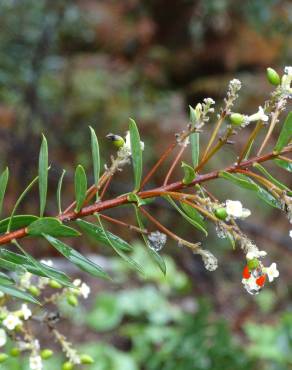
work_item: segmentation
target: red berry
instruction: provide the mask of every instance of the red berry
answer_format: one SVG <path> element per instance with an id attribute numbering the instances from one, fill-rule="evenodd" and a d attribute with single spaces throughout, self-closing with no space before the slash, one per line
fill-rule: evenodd
<path id="1" fill-rule="evenodd" d="M 251 275 L 249 270 L 248 266 L 245 266 L 243 270 L 243 271 L 242 275 L 244 279 L 249 279 Z"/>
<path id="2" fill-rule="evenodd" d="M 265 283 L 266 279 L 266 275 L 264 275 L 260 276 L 260 277 L 256 279 L 256 284 L 261 287 L 263 287 Z"/>

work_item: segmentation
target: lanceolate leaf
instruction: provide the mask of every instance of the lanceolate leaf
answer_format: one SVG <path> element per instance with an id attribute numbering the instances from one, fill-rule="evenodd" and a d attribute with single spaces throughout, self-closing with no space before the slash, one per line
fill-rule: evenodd
<path id="1" fill-rule="evenodd" d="M 130 140 L 132 157 L 134 173 L 134 184 L 135 190 L 139 190 L 141 181 L 142 175 L 142 151 L 139 132 L 136 124 L 134 120 L 130 119 L 129 129 L 130 133 Z"/>
<path id="2" fill-rule="evenodd" d="M 148 241 L 147 237 L 143 234 L 142 235 L 143 239 L 147 248 L 147 252 L 148 252 L 151 258 L 158 266 L 164 275 L 166 274 L 166 266 L 164 261 L 161 255 L 151 248 Z M 136 216 L 138 224 L 141 229 L 144 229 L 144 227 L 140 214 L 138 207 L 134 205 L 135 211 Z"/>
<path id="3" fill-rule="evenodd" d="M 131 258 L 126 255 L 119 247 L 115 241 L 108 236 L 108 233 L 104 228 L 101 222 L 100 218 L 98 214 L 94 215 L 96 216 L 104 233 L 105 234 L 108 241 L 108 242 L 117 254 L 123 259 L 135 270 L 143 274 L 143 268 L 135 261 Z"/>
<path id="4" fill-rule="evenodd" d="M 118 236 L 108 231 L 105 233 L 103 229 L 97 225 L 80 219 L 79 218 L 76 222 L 84 233 L 85 233 L 91 237 L 95 240 L 109 246 L 112 246 L 111 242 L 115 244 L 115 247 L 123 251 L 127 251 L 128 252 L 133 250 L 132 246 Z"/>
<path id="5" fill-rule="evenodd" d="M 199 230 L 203 232 L 207 237 L 208 233 L 205 227 L 202 223 L 202 221 L 198 222 L 198 220 L 193 219 L 186 214 L 175 202 L 171 197 L 167 197 L 164 199 L 167 199 L 178 212 L 191 224 Z"/>
<path id="6" fill-rule="evenodd" d="M 277 153 L 281 152 L 282 149 L 288 144 L 292 137 L 292 112 L 289 112 L 285 120 L 281 131 L 277 142 L 275 147 L 274 150 Z"/>
<path id="7" fill-rule="evenodd" d="M 15 284 L 15 281 L 10 277 L 4 273 L 2 272 L 0 272 L 0 284 L 4 283 L 2 284 L 7 285 L 11 285 Z"/>
<path id="8" fill-rule="evenodd" d="M 1 214 L 3 203 L 4 198 L 7 185 L 9 176 L 9 170 L 7 166 L 6 168 L 2 173 L 0 177 L 0 216 Z"/>
<path id="9" fill-rule="evenodd" d="M 188 163 L 182 162 L 181 167 L 182 167 L 184 172 L 184 176 L 183 181 L 182 179 L 183 184 L 189 184 L 193 181 L 195 177 L 195 173 L 194 168 L 187 164 Z"/>
<path id="10" fill-rule="evenodd" d="M 62 173 L 59 179 L 57 189 L 57 199 L 58 211 L 60 215 L 62 212 L 62 207 L 61 203 L 62 197 L 62 188 L 64 176 L 66 172 L 67 171 L 63 169 Z"/>
<path id="11" fill-rule="evenodd" d="M 288 191 L 286 192 L 291 192 L 291 191 L 287 186 L 283 184 L 271 175 L 263 166 L 258 163 L 255 163 L 254 166 L 256 168 L 271 182 L 281 189 L 284 190 Z"/>
<path id="12" fill-rule="evenodd" d="M 66 258 L 80 269 L 92 275 L 92 276 L 106 279 L 110 279 L 109 275 L 99 266 L 81 254 L 77 251 L 66 244 L 55 238 L 49 235 L 44 234 L 44 236 L 50 244 L 54 247 Z"/>
<path id="13" fill-rule="evenodd" d="M 33 303 L 38 304 L 40 304 L 33 296 L 29 294 L 10 285 L 5 285 L 1 283 L 0 286 L 0 291 L 8 295 L 13 296 L 22 300 Z"/>
<path id="14" fill-rule="evenodd" d="M 48 181 L 48 146 L 47 141 L 44 135 L 42 135 L 42 142 L 39 155 L 39 166 L 38 170 L 39 178 L 39 185 L 40 207 L 40 214 L 41 218 L 43 216 L 46 204 L 47 193 Z"/>
<path id="15" fill-rule="evenodd" d="M 6 260 L 7 259 L 2 258 L 2 251 L 4 250 L 1 250 L 0 257 L 0 267 L 3 269 L 10 271 L 16 272 L 20 274 L 22 274 L 26 272 L 27 271 L 25 267 L 23 265 L 19 265 Z"/>
<path id="16" fill-rule="evenodd" d="M 78 231 L 70 227 L 63 225 L 58 219 L 51 217 L 46 217 L 44 218 L 40 218 L 29 225 L 27 229 L 28 234 L 34 236 L 42 236 L 43 233 L 48 234 L 52 236 L 63 237 L 70 237 L 79 236 L 80 234 Z"/>
<path id="17" fill-rule="evenodd" d="M 80 165 L 78 165 L 75 172 L 75 189 L 76 205 L 75 212 L 79 212 L 86 198 L 87 185 L 87 181 L 86 174 L 84 168 Z"/>
<path id="18" fill-rule="evenodd" d="M 224 178 L 237 185 L 243 188 L 256 191 L 258 190 L 258 186 L 252 182 L 248 180 L 242 178 L 237 175 L 231 174 L 223 171 L 219 173 L 219 177 L 220 177 Z"/>
<path id="19" fill-rule="evenodd" d="M 206 229 L 206 224 L 205 224 L 203 216 L 193 207 L 185 203 L 181 202 L 180 203 L 180 204 L 185 213 L 194 221 L 201 225 L 202 228 Z"/>
<path id="20" fill-rule="evenodd" d="M 274 162 L 280 167 L 290 172 L 292 172 L 292 162 L 287 161 L 282 159 L 275 159 Z"/>
<path id="21" fill-rule="evenodd" d="M 196 168 L 198 165 L 199 159 L 200 145 L 199 138 L 199 133 L 192 133 L 190 136 L 191 151 L 192 159 L 192 163 L 194 168 Z"/>
<path id="22" fill-rule="evenodd" d="M 93 128 L 91 127 L 90 126 L 91 140 L 91 145 L 92 155 L 93 165 L 94 179 L 94 183 L 97 187 L 98 183 L 100 174 L 100 161 L 99 144 L 97 139 L 96 134 Z M 98 198 L 98 193 L 97 196 Z"/>
<path id="23" fill-rule="evenodd" d="M 26 227 L 30 224 L 38 219 L 38 217 L 33 215 L 15 215 L 12 220 L 10 229 L 11 231 L 15 230 L 19 228 Z M 10 221 L 10 217 L 0 221 L 0 234 L 3 233 L 5 233 L 7 229 L 9 221 Z"/>

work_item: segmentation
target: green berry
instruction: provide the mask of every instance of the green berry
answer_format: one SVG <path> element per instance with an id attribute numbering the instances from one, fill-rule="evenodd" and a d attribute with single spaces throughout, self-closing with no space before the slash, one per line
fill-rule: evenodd
<path id="1" fill-rule="evenodd" d="M 71 306 L 76 307 L 78 304 L 78 300 L 76 296 L 72 294 L 71 294 L 67 296 L 67 301 Z"/>
<path id="2" fill-rule="evenodd" d="M 32 295 L 37 297 L 38 296 L 40 295 L 40 291 L 39 288 L 38 288 L 35 286 L 30 286 L 28 289 L 28 290 Z"/>
<path id="3" fill-rule="evenodd" d="M 49 283 L 50 287 L 56 289 L 61 289 L 62 287 L 62 286 L 58 281 L 54 280 L 50 280 Z"/>
<path id="4" fill-rule="evenodd" d="M 267 68 L 266 72 L 267 78 L 270 83 L 275 86 L 278 86 L 280 84 L 281 80 L 279 75 L 275 70 L 271 68 Z"/>
<path id="5" fill-rule="evenodd" d="M 49 349 L 45 349 L 41 351 L 41 358 L 45 360 L 50 358 L 53 354 L 53 351 Z"/>
<path id="6" fill-rule="evenodd" d="M 0 353 L 0 363 L 1 363 L 5 362 L 8 358 L 9 356 L 5 353 Z"/>
<path id="7" fill-rule="evenodd" d="M 73 368 L 73 364 L 70 362 L 68 361 L 64 363 L 62 367 L 62 370 L 72 370 Z"/>
<path id="8" fill-rule="evenodd" d="M 86 354 L 82 354 L 80 357 L 81 364 L 92 364 L 94 363 L 94 359 L 90 356 Z"/>
<path id="9" fill-rule="evenodd" d="M 236 126 L 240 126 L 244 121 L 244 116 L 242 114 L 238 113 L 232 113 L 230 116 L 230 121 L 232 125 Z"/>
<path id="10" fill-rule="evenodd" d="M 259 262 L 258 259 L 254 258 L 250 260 L 247 260 L 247 264 L 249 269 L 251 270 L 255 269 L 259 266 Z"/>
<path id="11" fill-rule="evenodd" d="M 117 148 L 120 148 L 124 146 L 125 142 L 123 138 L 121 136 L 113 134 L 112 135 L 111 133 L 106 136 Z"/>
<path id="12" fill-rule="evenodd" d="M 222 220 L 225 220 L 228 215 L 226 209 L 227 208 L 222 207 L 218 207 L 220 208 L 215 209 L 215 213 L 216 217 Z"/>
<path id="13" fill-rule="evenodd" d="M 20 355 L 20 351 L 19 348 L 15 347 L 10 350 L 10 355 L 14 357 L 18 357 Z"/>

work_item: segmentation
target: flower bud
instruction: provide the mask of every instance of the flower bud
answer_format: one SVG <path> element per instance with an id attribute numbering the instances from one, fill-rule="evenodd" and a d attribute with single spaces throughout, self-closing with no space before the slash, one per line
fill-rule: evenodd
<path id="1" fill-rule="evenodd" d="M 121 136 L 110 133 L 107 136 L 106 134 L 106 138 L 110 140 L 117 148 L 120 148 L 124 146 L 125 142 L 123 138 Z"/>
<path id="2" fill-rule="evenodd" d="M 20 349 L 16 347 L 12 348 L 10 351 L 10 355 L 14 357 L 18 357 L 20 354 Z"/>
<path id="3" fill-rule="evenodd" d="M 61 289 L 62 287 L 62 286 L 58 281 L 54 280 L 50 280 L 49 282 L 49 286 L 52 288 L 57 289 Z"/>
<path id="4" fill-rule="evenodd" d="M 94 363 L 94 359 L 90 356 L 86 354 L 82 354 L 80 357 L 81 364 L 92 364 Z"/>
<path id="5" fill-rule="evenodd" d="M 73 368 L 73 364 L 71 362 L 67 361 L 68 362 L 63 363 L 62 370 L 72 370 Z"/>
<path id="6" fill-rule="evenodd" d="M 71 294 L 67 296 L 67 301 L 71 306 L 76 307 L 78 305 L 78 301 L 77 297 L 73 294 Z"/>
<path id="7" fill-rule="evenodd" d="M 53 354 L 53 351 L 49 349 L 45 349 L 41 351 L 41 358 L 45 360 L 50 358 Z"/>
<path id="8" fill-rule="evenodd" d="M 28 290 L 32 295 L 37 297 L 38 296 L 40 295 L 40 289 L 35 286 L 30 286 L 28 289 Z"/>
<path id="9" fill-rule="evenodd" d="M 230 116 L 230 121 L 232 125 L 236 126 L 240 126 L 244 121 L 244 116 L 242 114 L 238 113 L 232 113 Z"/>
<path id="10" fill-rule="evenodd" d="M 275 86 L 278 86 L 280 84 L 281 80 L 279 75 L 275 70 L 271 68 L 267 68 L 266 72 L 267 78 L 270 83 Z"/>
<path id="11" fill-rule="evenodd" d="M 0 353 L 0 363 L 1 363 L 5 362 L 8 358 L 9 356 L 5 353 Z"/>
<path id="12" fill-rule="evenodd" d="M 215 209 L 215 213 L 216 217 L 222 220 L 225 220 L 228 215 L 226 209 L 227 208 L 222 207 L 218 207 L 220 208 Z"/>
<path id="13" fill-rule="evenodd" d="M 258 259 L 254 258 L 252 259 L 248 259 L 247 262 L 248 268 L 251 270 L 255 269 L 259 266 L 259 262 Z"/>

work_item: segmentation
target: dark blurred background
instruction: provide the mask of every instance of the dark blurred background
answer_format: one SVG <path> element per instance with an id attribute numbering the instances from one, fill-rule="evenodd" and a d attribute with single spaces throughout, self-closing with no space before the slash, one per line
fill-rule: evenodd
<path id="1" fill-rule="evenodd" d="M 125 134 L 129 117 L 135 118 L 146 146 L 144 155 L 145 168 L 150 168 L 177 131 L 181 131 L 188 121 L 188 104 L 195 105 L 205 97 L 211 97 L 221 105 L 229 80 L 236 77 L 243 82 L 242 92 L 234 109 L 248 114 L 256 111 L 271 91 L 265 77 L 265 68 L 271 66 L 281 73 L 285 65 L 292 64 L 292 2 L 282 0 L 115 0 L 52 1 L 48 0 L 0 0 L 0 170 L 9 165 L 11 176 L 5 209 L 8 216 L 19 193 L 36 173 L 41 132 L 48 137 L 51 164 L 50 177 L 50 195 L 47 210 L 48 214 L 56 214 L 55 188 L 62 169 L 66 169 L 64 204 L 70 203 L 73 196 L 73 164 L 82 163 L 90 174 L 91 166 L 88 125 L 95 127 L 100 143 L 103 163 L 108 163 L 113 149 L 104 136 L 110 132 Z M 190 354 L 196 345 L 190 340 L 189 353 L 181 350 L 168 366 L 165 359 L 149 364 L 146 359 L 135 356 L 135 344 L 128 339 L 118 343 L 121 352 L 135 359 L 137 368 L 154 369 L 218 369 L 238 369 L 253 368 L 281 370 L 291 368 L 292 317 L 291 312 L 291 240 L 288 235 L 289 225 L 287 219 L 276 210 L 259 204 L 249 193 L 226 187 L 219 180 L 211 187 L 220 199 L 240 199 L 253 215 L 241 226 L 258 245 L 269 253 L 268 260 L 279 262 L 280 279 L 267 288 L 256 298 L 248 296 L 241 286 L 241 273 L 244 258 L 239 250 L 233 251 L 226 241 L 219 240 L 211 229 L 205 246 L 218 256 L 220 265 L 215 273 L 205 272 L 200 258 L 191 255 L 170 242 L 163 252 L 171 256 L 188 282 L 187 298 L 191 297 L 199 313 L 206 303 L 210 309 L 205 326 L 210 320 L 224 320 L 231 331 L 232 344 L 225 344 L 218 351 L 236 346 L 238 355 L 245 355 L 239 365 L 232 357 L 226 362 L 209 352 L 204 361 L 189 360 Z M 194 241 L 203 239 L 199 233 L 177 218 L 177 214 L 161 203 L 151 209 L 160 220 L 186 238 Z M 131 189 L 130 169 L 117 176 L 109 190 L 109 196 Z M 213 166 L 223 167 L 237 158 L 232 148 L 227 148 L 213 161 Z M 37 190 L 22 204 L 22 211 L 30 214 L 38 208 Z M 76 246 L 86 253 L 92 253 L 98 249 L 85 240 Z M 108 212 L 135 222 L 130 209 Z M 276 175 L 291 185 L 291 178 L 283 171 L 267 166 Z M 55 255 L 43 245 L 43 249 L 32 248 L 36 256 Z M 76 335 L 77 341 L 87 333 L 91 340 L 97 338 L 84 326 Z M 116 334 L 106 336 L 105 342 L 114 352 Z M 152 180 L 152 185 L 159 185 L 163 179 L 164 171 L 159 171 Z M 238 149 L 242 146 L 249 132 L 249 127 L 239 137 Z M 126 231 L 115 228 L 115 232 L 130 240 L 132 236 Z M 99 282 L 92 281 L 95 290 L 100 292 Z M 95 370 L 117 369 L 106 365 Z M 151 342 L 151 348 L 166 350 Z M 128 364 L 118 369 L 136 369 Z M 219 344 L 221 330 L 214 336 Z M 176 306 L 180 299 L 173 292 Z M 118 291 L 125 289 L 127 285 L 120 284 Z M 214 119 L 205 128 L 210 131 Z M 143 284 L 137 281 L 137 286 L 143 289 Z M 156 289 L 161 290 L 160 279 Z"/>

